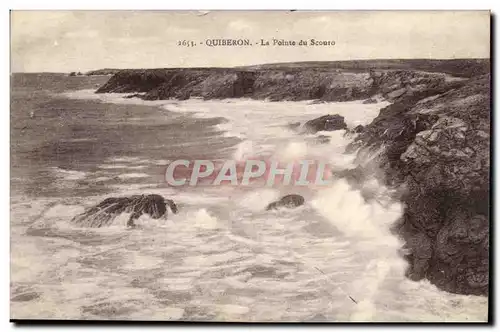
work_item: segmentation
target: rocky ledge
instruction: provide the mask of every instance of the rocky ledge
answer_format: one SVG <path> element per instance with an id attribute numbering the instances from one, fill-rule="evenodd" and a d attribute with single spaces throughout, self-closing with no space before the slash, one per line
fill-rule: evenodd
<path id="1" fill-rule="evenodd" d="M 360 133 L 351 149 L 359 149 L 358 158 L 362 166 L 356 172 L 367 174 L 376 169 L 383 171 L 379 175 L 389 184 L 402 188 L 400 199 L 406 204 L 404 216 L 394 230 L 406 240 L 407 258 L 410 264 L 407 276 L 414 280 L 427 279 L 440 288 L 453 293 L 487 295 L 489 280 L 489 211 L 490 163 L 490 75 L 486 74 L 469 79 L 444 91 L 423 88 L 416 94 L 402 95 L 392 104 L 382 109 L 378 117 Z"/>

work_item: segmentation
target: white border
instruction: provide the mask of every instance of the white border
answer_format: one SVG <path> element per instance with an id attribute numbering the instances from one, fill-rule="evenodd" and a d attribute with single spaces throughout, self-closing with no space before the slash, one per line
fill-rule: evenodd
<path id="1" fill-rule="evenodd" d="M 281 3 L 271 3 L 267 0 L 237 1 L 216 1 L 206 2 L 199 0 L 186 0 L 171 2 L 165 2 L 145 0 L 124 0 L 105 3 L 101 0 L 71 1 L 54 0 L 38 1 L 33 0 L 17 1 L 11 1 L 7 0 L 5 8 L 1 13 L 2 24 L 1 35 L 2 39 L 0 56 L 3 76 L 1 80 L 2 86 L 0 90 L 5 107 L 1 114 L 2 118 L 0 125 L 3 138 L 0 142 L 0 152 L 3 157 L 0 188 L 1 192 L 1 206 L 4 218 L 1 219 L 3 241 L 0 242 L 1 257 L 4 258 L 0 274 L 1 278 L 1 298 L 0 307 L 2 330 L 14 330 L 14 326 L 8 323 L 9 317 L 9 227 L 10 195 L 9 197 L 10 179 L 9 175 L 10 163 L 9 157 L 10 153 L 9 112 L 10 107 L 9 100 L 9 14 L 8 9 L 22 9 L 26 10 L 35 9 L 64 9 L 109 10 L 113 9 L 168 10 L 183 10 L 226 9 L 237 10 L 286 9 L 309 10 L 464 10 L 491 10 L 495 14 L 500 13 L 498 0 L 454 0 L 447 3 L 434 0 L 406 1 L 397 0 L 375 1 L 361 1 L 357 0 L 341 1 L 310 0 L 304 1 L 291 0 Z M 82 330 L 118 330 L 124 327 L 87 326 Z M 190 326 L 191 329 L 218 329 L 222 327 L 237 328 L 233 325 L 219 326 L 212 326 Z M 277 328 L 293 328 L 293 326 L 260 326 L 259 330 L 269 330 Z M 444 326 L 418 326 L 412 325 L 412 329 L 440 329 Z M 59 326 L 60 331 L 73 331 L 74 327 Z M 367 326 L 353 325 L 348 328 L 354 330 L 360 330 Z M 246 330 L 258 327 L 249 325 L 237 327 Z M 495 139 L 494 146 L 500 146 L 500 139 L 498 134 Z M 141 331 L 142 327 L 133 327 L 126 329 L 132 331 Z M 185 326 L 166 326 L 171 330 L 179 329 Z M 311 328 L 311 325 L 299 325 L 294 328 Z M 497 133 L 498 133 L 498 114 L 494 124 Z M 495 96 L 498 96 L 498 85 L 495 85 Z M 340 326 L 332 325 L 324 328 L 339 328 Z M 494 316 L 498 317 L 498 302 Z M 497 195 L 495 195 L 493 204 L 497 205 Z M 496 226 L 496 233 L 500 232 L 500 226 Z M 499 287 L 496 276 L 494 286 Z M 406 329 L 406 326 L 398 326 L 397 329 Z M 498 255 L 493 265 L 497 266 Z M 52 330 L 52 327 L 45 327 L 44 330 Z M 495 163 L 498 164 L 498 159 L 495 155 Z M 496 34 L 494 44 L 498 43 Z M 468 327 L 468 329 L 475 329 L 480 327 Z M 497 77 L 497 69 L 493 75 Z M 489 294 L 491 298 L 497 294 Z"/>

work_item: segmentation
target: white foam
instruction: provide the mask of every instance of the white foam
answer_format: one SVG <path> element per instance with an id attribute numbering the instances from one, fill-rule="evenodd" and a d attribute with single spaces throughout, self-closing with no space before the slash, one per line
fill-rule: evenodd
<path id="1" fill-rule="evenodd" d="M 218 222 L 217 218 L 213 216 L 205 209 L 199 209 L 193 213 L 189 213 L 187 216 L 187 222 L 192 223 L 194 227 L 200 228 L 203 229 L 214 229 L 218 228 Z"/>
<path id="2" fill-rule="evenodd" d="M 400 243 L 394 241 L 395 237 L 390 232 L 390 228 L 402 215 L 403 207 L 400 203 L 394 202 L 388 207 L 381 206 L 378 202 L 366 202 L 358 189 L 354 191 L 344 178 L 335 181 L 331 187 L 320 191 L 311 204 L 334 225 L 347 236 L 368 238 L 379 241 L 388 245 L 392 244 L 397 246 Z"/>

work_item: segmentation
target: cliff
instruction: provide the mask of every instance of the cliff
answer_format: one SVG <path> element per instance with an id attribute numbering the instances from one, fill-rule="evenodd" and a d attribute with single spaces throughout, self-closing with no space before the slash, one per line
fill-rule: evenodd
<path id="1" fill-rule="evenodd" d="M 430 87 L 440 93 L 475 73 L 482 73 L 489 68 L 489 60 L 378 60 L 376 61 L 348 61 L 317 63 L 296 63 L 234 68 L 182 68 L 160 69 L 129 69 L 117 71 L 106 84 L 98 89 L 96 93 L 141 93 L 136 96 L 147 100 L 166 99 L 187 99 L 193 97 L 208 99 L 238 98 L 243 97 L 258 99 L 267 99 L 272 101 L 291 100 L 349 101 L 368 98 L 380 92 L 387 99 L 392 101 L 408 94 L 418 95 Z"/>
<path id="2" fill-rule="evenodd" d="M 428 97 L 422 98 L 411 96 L 404 97 L 382 110 L 377 118 L 365 128 L 351 148 L 362 148 L 358 156 L 363 165 L 361 172 L 370 173 L 375 169 L 382 169 L 381 175 L 388 184 L 403 188 L 400 199 L 406 204 L 404 217 L 394 230 L 406 240 L 410 267 L 407 275 L 414 280 L 426 278 L 443 290 L 457 293 L 483 295 L 488 294 L 489 274 L 489 228 L 490 144 L 490 75 L 486 74 L 466 81 L 459 86 L 437 94 L 431 88 Z M 365 159 L 368 150 L 370 154 L 377 150 L 376 158 Z"/>

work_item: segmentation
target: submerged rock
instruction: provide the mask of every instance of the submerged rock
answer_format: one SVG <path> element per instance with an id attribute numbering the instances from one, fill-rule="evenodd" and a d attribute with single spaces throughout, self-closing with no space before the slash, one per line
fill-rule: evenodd
<path id="1" fill-rule="evenodd" d="M 277 201 L 271 203 L 267 206 L 266 210 L 273 210 L 281 207 L 292 208 L 297 207 L 303 205 L 305 201 L 303 197 L 300 195 L 295 194 L 292 194 L 284 196 L 282 198 Z"/>
<path id="2" fill-rule="evenodd" d="M 328 131 L 343 130 L 348 128 L 344 120 L 344 117 L 337 114 L 332 115 L 327 115 L 311 120 L 307 121 L 304 125 L 304 129 L 309 132 L 315 133 L 319 131 Z"/>

